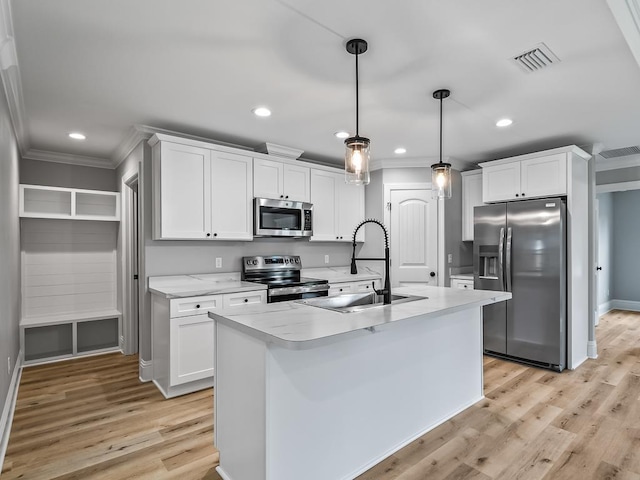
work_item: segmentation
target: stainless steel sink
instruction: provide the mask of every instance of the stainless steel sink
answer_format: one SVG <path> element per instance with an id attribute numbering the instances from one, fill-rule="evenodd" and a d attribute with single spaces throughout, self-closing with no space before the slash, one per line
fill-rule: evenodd
<path id="1" fill-rule="evenodd" d="M 329 297 L 321 297 L 299 300 L 298 303 L 343 313 L 353 313 L 383 306 L 383 296 L 372 292 L 359 294 L 348 294 Z M 398 295 L 392 295 L 392 305 L 399 304 L 425 299 L 429 297 Z"/>

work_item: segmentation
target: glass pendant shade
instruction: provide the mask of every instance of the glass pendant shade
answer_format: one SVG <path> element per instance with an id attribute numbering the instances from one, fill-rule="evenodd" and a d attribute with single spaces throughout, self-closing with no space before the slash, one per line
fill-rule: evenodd
<path id="1" fill-rule="evenodd" d="M 432 196 L 435 198 L 444 198 L 446 199 L 451 198 L 451 164 L 441 162 L 432 165 Z"/>
<path id="2" fill-rule="evenodd" d="M 370 181 L 369 165 L 370 155 L 370 140 L 364 137 L 354 136 L 345 140 L 345 182 L 350 184 L 361 185 L 367 185 Z"/>

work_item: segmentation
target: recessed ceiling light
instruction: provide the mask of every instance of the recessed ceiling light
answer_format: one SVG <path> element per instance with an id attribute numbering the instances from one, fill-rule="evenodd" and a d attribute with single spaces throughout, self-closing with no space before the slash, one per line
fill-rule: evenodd
<path id="1" fill-rule="evenodd" d="M 399 147 L 394 150 L 395 155 L 396 154 L 405 154 L 406 152 L 406 148 L 402 147 Z"/>
<path id="2" fill-rule="evenodd" d="M 257 107 L 252 110 L 252 111 L 256 116 L 263 117 L 267 117 L 271 115 L 271 111 L 268 108 L 264 107 Z"/>
<path id="3" fill-rule="evenodd" d="M 507 118 L 503 118 L 496 122 L 496 126 L 499 127 L 505 127 L 510 126 L 513 122 L 511 119 Z"/>
<path id="4" fill-rule="evenodd" d="M 345 139 L 349 137 L 350 135 L 348 132 L 344 131 L 339 131 L 334 133 L 335 136 L 340 139 Z"/>
<path id="5" fill-rule="evenodd" d="M 68 134 L 69 137 L 75 140 L 85 140 L 86 138 L 87 137 L 83 134 L 78 132 L 73 132 Z"/>

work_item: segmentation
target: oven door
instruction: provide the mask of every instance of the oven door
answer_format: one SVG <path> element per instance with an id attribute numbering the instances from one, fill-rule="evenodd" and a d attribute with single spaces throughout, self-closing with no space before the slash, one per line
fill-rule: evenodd
<path id="1" fill-rule="evenodd" d="M 312 225 L 311 221 L 312 205 L 307 203 L 282 200 L 277 200 L 257 198 L 254 201 L 254 236 L 301 237 L 312 236 Z"/>
<path id="2" fill-rule="evenodd" d="M 324 296 L 328 296 L 329 285 L 326 283 L 317 285 L 307 286 L 277 287 L 268 289 L 268 303 L 282 302 L 284 301 L 304 299 Z"/>

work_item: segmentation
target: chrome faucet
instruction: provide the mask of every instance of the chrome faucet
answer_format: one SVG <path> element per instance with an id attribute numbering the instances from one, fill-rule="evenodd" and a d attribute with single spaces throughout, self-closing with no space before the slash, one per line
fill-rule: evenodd
<path id="1" fill-rule="evenodd" d="M 376 294 L 384 296 L 384 304 L 391 304 L 391 299 L 390 266 L 389 239 L 387 230 L 383 223 L 375 219 L 366 219 L 358 224 L 354 231 L 352 244 L 353 248 L 350 274 L 357 274 L 356 260 L 375 261 L 385 261 L 385 275 L 384 288 L 381 290 L 375 290 Z M 373 223 L 378 225 L 383 229 L 385 240 L 385 251 L 384 258 L 360 258 L 356 259 L 355 255 L 356 241 L 356 236 L 359 229 L 367 223 Z"/>

